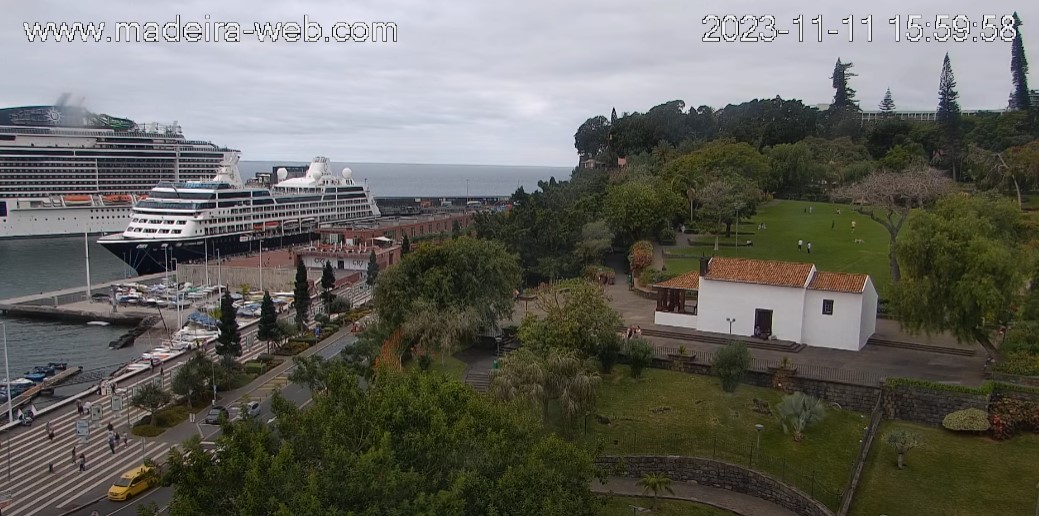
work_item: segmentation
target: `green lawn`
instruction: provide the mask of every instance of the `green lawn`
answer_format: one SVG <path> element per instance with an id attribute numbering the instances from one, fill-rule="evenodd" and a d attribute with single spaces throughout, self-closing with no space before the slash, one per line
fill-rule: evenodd
<path id="1" fill-rule="evenodd" d="M 430 366 L 429 371 L 445 375 L 449 378 L 459 380 L 463 380 L 463 374 L 467 364 L 453 356 L 447 356 L 442 359 L 439 357 L 434 358 Z M 413 369 L 416 370 L 419 368 L 417 359 L 413 359 L 408 362 L 406 366 L 409 370 Z"/>
<path id="2" fill-rule="evenodd" d="M 758 208 L 758 214 L 740 223 L 738 256 L 753 258 L 815 263 L 820 270 L 867 273 L 871 276 L 881 297 L 885 297 L 890 285 L 890 272 L 888 262 L 888 233 L 881 225 L 850 209 L 848 205 L 779 200 Z M 679 235 L 678 239 L 692 237 L 698 245 L 672 250 L 693 257 L 714 254 L 715 235 Z M 694 258 L 686 259 L 671 257 L 666 260 L 670 272 L 684 272 L 698 268 L 698 260 Z M 733 245 L 736 235 L 727 238 L 720 236 L 720 247 L 717 254 L 721 256 L 737 256 L 737 250 Z M 804 251 L 797 252 L 798 239 L 813 243 L 811 256 Z M 813 207 L 813 214 L 808 214 L 803 211 L 808 206 Z M 742 246 L 748 239 L 753 241 L 753 247 Z M 851 221 L 858 223 L 855 232 L 851 230 Z M 764 223 L 768 229 L 757 230 L 759 223 Z M 856 244 L 854 239 L 863 239 L 864 243 Z M 835 213 L 839 207 L 842 214 Z"/>
<path id="3" fill-rule="evenodd" d="M 746 466 L 753 460 L 752 467 L 773 474 L 810 492 L 813 488 L 813 473 L 817 498 L 833 507 L 845 486 L 867 422 L 864 415 L 850 411 L 830 410 L 822 424 L 807 431 L 807 436 L 800 444 L 785 433 L 775 415 L 769 416 L 752 411 L 754 398 L 765 400 L 774 408 L 783 396 L 779 391 L 742 385 L 731 395 L 720 390 L 717 378 L 648 368 L 643 379 L 636 381 L 626 377 L 627 367 L 618 367 L 613 375 L 604 379 L 595 413 L 609 418 L 610 425 L 603 424 L 594 417 L 589 418 L 585 439 L 587 443 L 604 442 L 604 454 L 665 454 L 713 457 Z M 760 451 L 756 449 L 756 424 L 762 424 Z"/>
<path id="4" fill-rule="evenodd" d="M 962 516 L 987 514 L 996 515 L 1030 515 L 1035 511 L 1039 476 L 1039 434 L 1020 435 L 1008 441 L 998 442 L 988 438 L 953 433 L 943 429 L 902 422 L 884 422 L 881 427 L 881 434 L 874 443 L 851 510 L 852 515 L 875 516 L 879 514 Z M 906 470 L 897 470 L 895 452 L 882 441 L 883 433 L 894 429 L 912 430 L 924 436 L 925 445 L 910 452 L 906 457 Z"/>
<path id="5" fill-rule="evenodd" d="M 660 499 L 655 510 L 638 512 L 635 514 L 644 514 L 664 516 L 734 516 L 735 513 L 710 506 L 693 502 Z M 599 513 L 604 516 L 629 516 L 633 514 L 632 506 L 644 508 L 651 508 L 652 498 L 612 496 L 607 500 L 606 507 Z"/>

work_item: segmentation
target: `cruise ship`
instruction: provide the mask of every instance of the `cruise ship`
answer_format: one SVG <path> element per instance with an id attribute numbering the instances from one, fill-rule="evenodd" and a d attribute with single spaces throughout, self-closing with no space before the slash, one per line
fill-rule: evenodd
<path id="1" fill-rule="evenodd" d="M 68 96 L 64 94 L 55 105 L 19 107 L 0 109 L 0 238 L 51 236 L 88 233 L 108 233 L 122 231 L 129 220 L 132 206 L 160 181 L 197 181 L 211 178 L 222 164 L 239 152 L 203 141 L 187 140 L 178 124 L 137 124 L 130 120 L 91 112 L 81 106 L 65 104 Z"/>
<path id="2" fill-rule="evenodd" d="M 222 165 L 215 177 L 208 181 L 164 182 L 157 185 L 133 209 L 129 224 L 122 233 L 99 238 L 98 242 L 141 274 L 155 273 L 174 268 L 176 263 L 257 251 L 262 248 L 276 248 L 314 240 L 316 228 L 323 224 L 364 220 L 380 217 L 380 212 L 367 185 L 355 182 L 348 167 L 339 174 L 331 172 L 329 158 L 316 157 L 302 177 L 287 178 L 286 169 L 278 169 L 276 185 L 271 186 L 255 183 L 243 184 L 235 156 Z"/>

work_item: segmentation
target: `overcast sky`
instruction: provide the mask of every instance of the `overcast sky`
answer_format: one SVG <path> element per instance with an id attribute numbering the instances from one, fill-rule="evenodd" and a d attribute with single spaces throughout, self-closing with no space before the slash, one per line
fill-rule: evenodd
<path id="1" fill-rule="evenodd" d="M 951 53 L 963 109 L 1005 108 L 1010 87 L 1008 42 L 937 43 L 896 41 L 889 17 L 919 14 L 933 26 L 936 14 L 965 14 L 980 25 L 983 15 L 1020 12 L 1026 48 L 1035 68 L 1039 68 L 1039 2 L 936 2 L 877 0 L 860 9 L 847 2 L 768 2 L 764 1 L 616 0 L 572 1 L 548 0 L 460 0 L 436 2 L 414 0 L 292 1 L 219 0 L 144 2 L 140 0 L 5 0 L 0 25 L 0 55 L 4 56 L 0 106 L 50 104 L 64 91 L 83 98 L 91 110 L 141 121 L 180 122 L 187 136 L 241 149 L 246 160 L 306 160 L 321 154 L 343 162 L 408 162 L 570 166 L 576 162 L 572 133 L 588 116 L 644 110 L 670 99 L 684 99 L 688 106 L 716 106 L 779 95 L 812 105 L 831 101 L 830 75 L 837 57 L 855 63 L 852 84 L 864 109 L 874 109 L 889 86 L 899 109 L 934 109 L 942 56 Z M 305 15 L 325 26 L 326 36 L 333 22 L 393 21 L 399 30 L 397 43 L 261 43 L 244 34 L 240 43 L 27 43 L 23 22 L 104 21 L 108 31 L 116 21 L 169 22 L 179 15 L 182 21 L 238 21 L 248 28 L 255 22 L 302 22 Z M 707 14 L 774 15 L 780 28 L 792 31 L 773 42 L 703 43 Z M 852 13 L 857 20 L 873 13 L 873 42 L 866 42 L 865 26 L 857 23 L 854 43 L 839 19 Z M 824 27 L 841 31 L 818 44 L 810 18 L 822 14 Z M 794 16 L 805 15 L 805 42 L 798 42 Z M 1032 72 L 1032 88 L 1039 88 L 1039 77 Z"/>

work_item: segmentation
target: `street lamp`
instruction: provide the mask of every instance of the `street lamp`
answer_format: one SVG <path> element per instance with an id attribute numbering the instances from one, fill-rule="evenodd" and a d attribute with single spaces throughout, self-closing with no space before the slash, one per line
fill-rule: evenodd
<path id="1" fill-rule="evenodd" d="M 736 319 L 734 318 L 726 318 L 727 323 L 728 321 L 729 327 L 729 333 L 731 336 L 732 332 L 732 326 L 735 321 L 736 323 Z"/>
<path id="2" fill-rule="evenodd" d="M 215 406 L 217 398 L 217 387 L 215 379 L 215 362 L 210 361 L 212 373 L 212 380 L 213 398 L 211 406 Z"/>
<path id="3" fill-rule="evenodd" d="M 756 446 L 756 450 L 760 451 L 760 439 L 761 433 L 764 428 L 764 424 L 756 424 L 755 427 L 757 434 Z"/>

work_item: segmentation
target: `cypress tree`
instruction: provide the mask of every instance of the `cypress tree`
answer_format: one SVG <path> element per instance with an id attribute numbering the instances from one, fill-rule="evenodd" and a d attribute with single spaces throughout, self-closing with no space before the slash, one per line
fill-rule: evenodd
<path id="1" fill-rule="evenodd" d="M 263 299 L 261 304 L 260 317 L 257 332 L 257 338 L 267 342 L 267 352 L 270 353 L 270 342 L 279 338 L 278 332 L 277 315 L 273 301 L 268 291 L 265 290 Z"/>
<path id="2" fill-rule="evenodd" d="M 1031 106 L 1027 79 L 1028 69 L 1028 64 L 1022 39 L 1020 27 L 1022 23 L 1016 11 L 1013 15 L 1014 20 L 1015 36 L 1012 43 L 1011 72 L 1012 76 L 1013 90 L 1010 96 L 1010 109 L 1019 110 L 1028 110 Z"/>
<path id="3" fill-rule="evenodd" d="M 892 95 L 890 88 L 888 88 L 882 100 L 879 105 L 879 108 L 883 116 L 887 117 L 892 116 L 896 108 L 895 104 L 893 100 Z"/>
<path id="4" fill-rule="evenodd" d="M 322 298 L 324 305 L 326 314 L 331 314 L 331 304 L 335 296 L 330 292 L 335 286 L 336 280 L 333 268 L 329 260 L 326 262 L 323 268 L 320 283 L 322 290 Z"/>
<path id="5" fill-rule="evenodd" d="M 294 286 L 294 297 L 293 306 L 296 312 L 295 319 L 296 324 L 300 331 L 302 331 L 308 319 L 308 313 L 311 301 L 309 291 L 309 285 L 307 279 L 307 270 L 302 260 L 298 260 Z"/>
<path id="6" fill-rule="evenodd" d="M 233 300 L 228 292 L 225 292 L 221 299 L 220 314 L 220 319 L 218 322 L 219 333 L 217 339 L 215 350 L 218 355 L 228 362 L 234 357 L 241 356 L 242 350 L 240 341 L 241 337 L 237 321 L 237 311 L 233 305 Z"/>
<path id="7" fill-rule="evenodd" d="M 374 249 L 370 254 L 369 261 L 367 269 L 367 276 L 366 283 L 370 286 L 374 286 L 379 272 L 379 269 L 376 256 Z"/>
<path id="8" fill-rule="evenodd" d="M 613 108 L 611 112 L 611 117 L 610 122 L 611 126 L 615 125 L 617 121 L 618 118 L 617 113 L 615 108 Z"/>
<path id="9" fill-rule="evenodd" d="M 401 245 L 401 254 L 404 255 L 408 254 L 411 250 L 410 240 L 407 234 L 404 234 Z"/>

